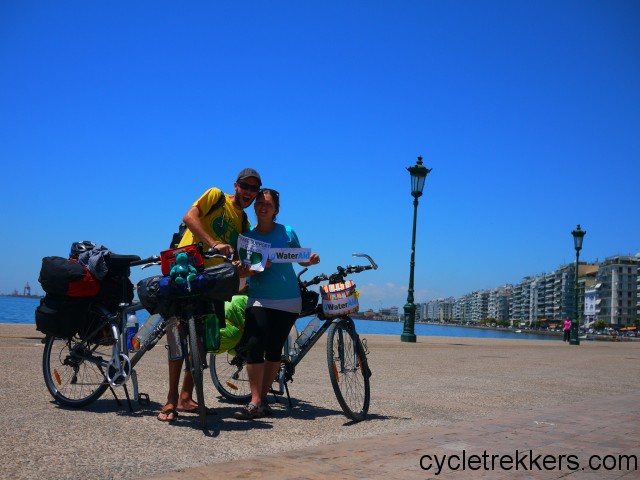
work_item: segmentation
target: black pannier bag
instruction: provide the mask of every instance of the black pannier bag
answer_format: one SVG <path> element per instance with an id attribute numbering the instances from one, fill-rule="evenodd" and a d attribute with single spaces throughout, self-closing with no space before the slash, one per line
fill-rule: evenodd
<path id="1" fill-rule="evenodd" d="M 38 280 L 45 292 L 49 294 L 62 295 L 66 295 L 68 291 L 70 283 L 83 280 L 87 272 L 85 267 L 74 261 L 62 257 L 52 256 L 42 258 L 42 266 Z"/>
<path id="2" fill-rule="evenodd" d="M 161 304 L 161 300 L 159 290 L 159 282 L 164 277 L 160 275 L 147 278 L 140 280 L 137 285 L 137 289 L 138 297 L 141 303 L 150 314 L 160 313 L 159 308 Z"/>
<path id="3" fill-rule="evenodd" d="M 231 263 L 223 263 L 218 265 L 206 268 L 203 272 L 197 274 L 195 279 L 191 283 L 192 290 L 202 295 L 203 299 L 212 300 L 227 301 L 231 300 L 232 296 L 238 292 L 239 284 L 239 275 L 237 270 Z M 186 282 L 181 285 L 186 285 Z"/>
<path id="4" fill-rule="evenodd" d="M 73 298 L 61 295 L 51 294 L 47 294 L 40 301 L 40 303 L 35 312 L 36 329 L 44 334 L 64 338 L 69 338 L 75 335 L 81 329 L 86 326 L 88 314 L 92 299 L 80 297 Z"/>

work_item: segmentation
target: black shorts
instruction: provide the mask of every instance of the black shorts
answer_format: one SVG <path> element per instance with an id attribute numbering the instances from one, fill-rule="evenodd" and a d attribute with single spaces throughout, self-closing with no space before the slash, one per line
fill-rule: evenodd
<path id="1" fill-rule="evenodd" d="M 245 330 L 241 342 L 246 349 L 247 363 L 263 363 L 265 359 L 272 362 L 281 361 L 283 346 L 299 314 L 256 306 L 245 309 Z"/>

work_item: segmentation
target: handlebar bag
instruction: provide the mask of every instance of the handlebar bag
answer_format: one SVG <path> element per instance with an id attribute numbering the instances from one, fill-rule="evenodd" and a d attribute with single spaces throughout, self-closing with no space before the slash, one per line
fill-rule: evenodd
<path id="1" fill-rule="evenodd" d="M 343 283 L 338 283 L 325 285 L 321 285 L 320 289 L 322 297 L 322 309 L 325 317 L 330 318 L 357 312 L 359 309 L 358 294 L 355 283 L 350 280 L 348 280 Z"/>
<path id="2" fill-rule="evenodd" d="M 226 263 L 206 268 L 203 272 L 197 274 L 195 279 L 191 283 L 192 291 L 198 293 L 205 299 L 213 301 L 216 300 L 231 300 L 232 296 L 238 292 L 239 284 L 239 275 L 237 270 L 232 264 Z"/>
<path id="3" fill-rule="evenodd" d="M 175 256 L 179 253 L 186 252 L 189 258 L 189 262 L 196 270 L 201 271 L 204 269 L 204 264 L 202 256 L 196 245 L 191 245 L 175 249 L 170 249 L 162 251 L 160 255 L 161 259 L 161 273 L 164 275 L 169 275 L 172 267 L 175 265 Z"/>

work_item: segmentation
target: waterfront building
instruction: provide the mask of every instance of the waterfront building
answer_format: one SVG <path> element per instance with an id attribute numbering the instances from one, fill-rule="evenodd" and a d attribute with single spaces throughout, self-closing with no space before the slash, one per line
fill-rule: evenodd
<path id="1" fill-rule="evenodd" d="M 508 321 L 510 318 L 510 305 L 513 292 L 513 285 L 507 285 L 490 290 L 489 293 L 487 312 L 488 318 L 493 318 L 497 321 Z"/>
<path id="2" fill-rule="evenodd" d="M 600 265 L 596 278 L 596 316 L 598 320 L 602 320 L 609 325 L 616 325 L 620 326 L 631 325 L 640 318 L 637 311 L 638 301 L 638 267 L 640 257 L 636 256 L 616 256 L 605 259 Z"/>
<path id="3" fill-rule="evenodd" d="M 454 320 L 454 308 L 455 300 L 452 296 L 448 298 L 442 298 L 431 300 L 422 306 L 425 313 L 423 318 L 429 321 L 448 322 Z"/>

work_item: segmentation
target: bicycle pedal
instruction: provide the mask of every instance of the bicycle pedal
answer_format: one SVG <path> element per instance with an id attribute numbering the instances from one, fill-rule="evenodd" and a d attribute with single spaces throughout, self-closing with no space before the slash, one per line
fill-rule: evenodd
<path id="1" fill-rule="evenodd" d="M 142 406 L 150 406 L 150 398 L 148 394 L 146 393 L 139 392 L 138 395 L 138 403 Z"/>

